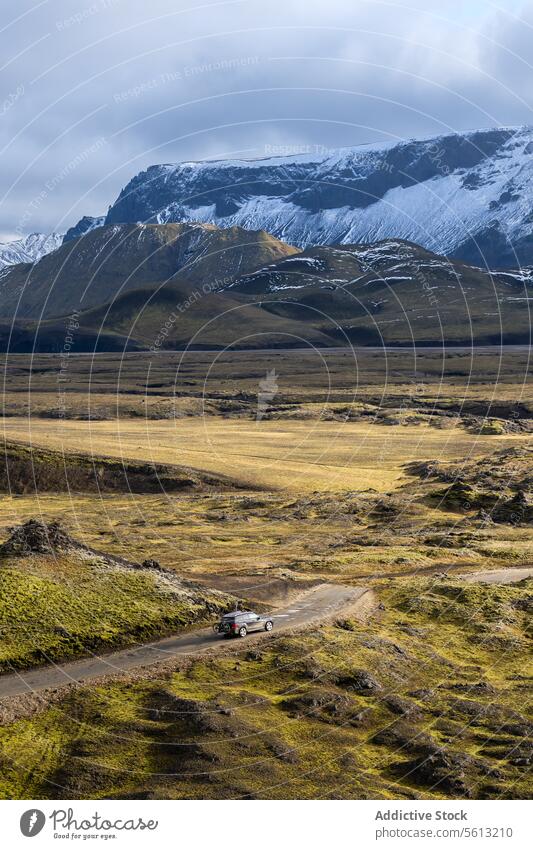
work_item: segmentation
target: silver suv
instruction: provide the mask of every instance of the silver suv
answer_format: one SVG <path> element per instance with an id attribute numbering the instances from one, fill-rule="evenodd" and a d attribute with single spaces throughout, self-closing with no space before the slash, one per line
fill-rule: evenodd
<path id="1" fill-rule="evenodd" d="M 224 615 L 219 622 L 213 626 L 215 632 L 226 637 L 234 636 L 245 637 L 249 632 L 258 631 L 265 631 L 270 632 L 273 628 L 273 623 L 272 619 L 265 615 L 260 615 L 250 611 L 242 611 L 238 610 Z"/>

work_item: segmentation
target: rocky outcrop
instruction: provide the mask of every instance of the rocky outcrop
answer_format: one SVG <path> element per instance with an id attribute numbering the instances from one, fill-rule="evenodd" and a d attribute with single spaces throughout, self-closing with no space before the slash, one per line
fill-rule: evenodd
<path id="1" fill-rule="evenodd" d="M 15 555 L 25 556 L 29 554 L 51 554 L 55 552 L 64 552 L 82 548 L 81 544 L 74 540 L 61 525 L 59 522 L 52 522 L 48 524 L 40 520 L 30 519 L 22 525 L 12 528 L 10 537 L 0 547 L 0 555 L 6 556 Z"/>

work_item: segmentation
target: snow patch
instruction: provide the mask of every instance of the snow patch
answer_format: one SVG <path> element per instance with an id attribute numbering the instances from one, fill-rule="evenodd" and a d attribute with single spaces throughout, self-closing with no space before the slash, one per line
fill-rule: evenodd
<path id="1" fill-rule="evenodd" d="M 61 246 L 63 239 L 63 234 L 54 233 L 47 234 L 34 233 L 20 239 L 5 243 L 0 243 L 0 269 L 21 263 L 35 263 L 44 256 L 52 252 Z"/>

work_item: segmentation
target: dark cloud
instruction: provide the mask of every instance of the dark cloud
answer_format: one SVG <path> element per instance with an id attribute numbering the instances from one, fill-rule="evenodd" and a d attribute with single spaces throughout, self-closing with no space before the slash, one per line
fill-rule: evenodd
<path id="1" fill-rule="evenodd" d="M 3 63 L 1 121 L 2 159 L 0 233 L 63 230 L 84 214 L 101 214 L 131 175 L 155 162 L 211 157 L 265 155 L 277 148 L 291 153 L 314 146 L 327 148 L 483 126 L 531 123 L 530 64 L 533 3 L 506 2 L 505 11 L 485 2 L 415 0 L 380 2 L 293 0 L 210 2 L 163 0 L 53 0 L 47 2 L 4 0 L 1 33 Z"/>

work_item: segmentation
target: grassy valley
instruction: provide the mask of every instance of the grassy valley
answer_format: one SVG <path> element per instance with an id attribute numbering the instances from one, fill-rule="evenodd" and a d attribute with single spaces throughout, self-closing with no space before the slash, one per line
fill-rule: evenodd
<path id="1" fill-rule="evenodd" d="M 527 597 L 532 604 L 529 585 L 510 587 L 466 587 L 457 583 L 412 579 L 379 588 L 383 609 L 371 624 L 343 619 L 316 631 L 280 638 L 216 659 L 198 659 L 147 675 L 71 692 L 35 715 L 8 724 L 0 732 L 3 755 L 3 794 L 7 797 L 48 798 L 248 798 L 385 798 L 389 799 L 527 798 L 532 724 L 526 717 Z"/>
<path id="2" fill-rule="evenodd" d="M 51 356 L 11 359 L 2 420 L 4 460 L 0 502 L 0 566 L 1 686 L 11 672 L 100 654 L 197 628 L 239 601 L 263 611 L 299 605 L 310 587 L 327 585 L 368 589 L 367 607 L 325 614 L 317 624 L 168 659 L 80 683 L 0 699 L 1 795 L 5 798 L 521 798 L 527 795 L 531 753 L 530 626 L 533 525 L 531 432 L 532 420 L 527 351 L 421 352 L 330 351 L 322 373 L 313 354 L 280 352 L 69 358 L 67 386 L 58 383 L 59 363 Z M 259 382 L 274 369 L 278 388 L 258 414 Z"/>

